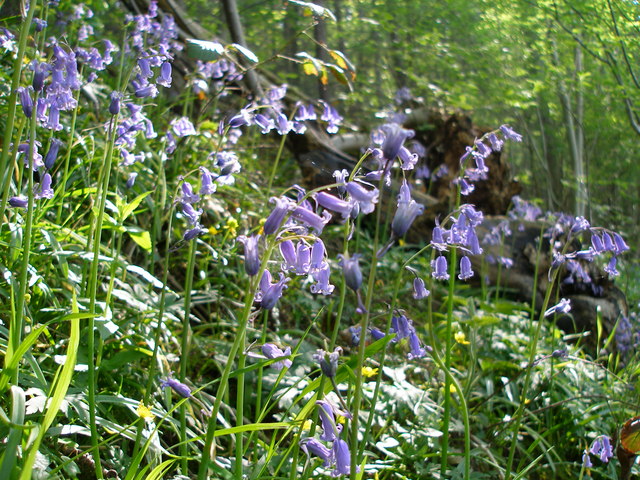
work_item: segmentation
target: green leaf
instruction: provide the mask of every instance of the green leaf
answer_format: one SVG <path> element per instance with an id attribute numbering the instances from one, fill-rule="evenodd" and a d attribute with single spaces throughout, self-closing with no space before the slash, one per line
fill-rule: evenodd
<path id="1" fill-rule="evenodd" d="M 289 3 L 292 3 L 301 6 L 305 8 L 305 15 L 308 16 L 312 15 L 317 17 L 326 18 L 336 21 L 336 18 L 330 10 L 326 8 L 310 2 L 305 2 L 298 0 L 289 0 Z"/>
<path id="2" fill-rule="evenodd" d="M 36 460 L 40 445 L 43 439 L 58 413 L 63 400 L 67 393 L 75 369 L 80 338 L 80 322 L 79 318 L 75 318 L 70 321 L 70 335 L 68 344 L 65 364 L 58 371 L 53 381 L 51 389 L 52 393 L 51 398 L 46 407 L 44 418 L 41 423 L 38 435 L 28 451 L 23 466 L 20 480 L 29 480 L 32 474 L 33 466 Z M 77 313 L 78 306 L 74 294 L 73 305 L 73 311 Z"/>
<path id="3" fill-rule="evenodd" d="M 4 452 L 0 462 L 0 478 L 13 478 L 12 471 L 14 470 L 18 454 L 17 450 L 22 438 L 22 431 L 18 428 L 11 428 L 4 447 Z M 25 412 L 25 393 L 19 386 L 11 386 L 12 406 L 11 423 L 18 426 L 23 425 Z"/>
<path id="4" fill-rule="evenodd" d="M 187 55 L 192 58 L 204 61 L 213 61 L 218 59 L 223 54 L 225 50 L 223 45 L 217 42 L 199 40 L 197 39 L 186 39 L 187 47 Z"/>
<path id="5" fill-rule="evenodd" d="M 139 205 L 142 201 L 145 198 L 153 192 L 149 191 L 139 195 L 135 198 L 129 203 L 123 206 L 119 213 L 120 215 L 120 222 L 124 222 Z"/>
<path id="6" fill-rule="evenodd" d="M 229 50 L 234 50 L 238 52 L 244 56 L 244 57 L 253 62 L 256 63 L 259 61 L 258 57 L 250 50 L 245 47 L 241 45 L 235 43 L 228 46 Z"/>
<path id="7" fill-rule="evenodd" d="M 148 252 L 151 252 L 152 247 L 150 235 L 148 231 L 144 230 L 137 227 L 126 227 L 126 231 L 135 243 Z"/>
<path id="8" fill-rule="evenodd" d="M 146 480 L 159 480 L 166 477 L 165 476 L 167 473 L 173 466 L 177 461 L 177 459 L 170 459 L 172 460 L 167 460 L 154 468 L 149 474 L 146 478 Z"/>

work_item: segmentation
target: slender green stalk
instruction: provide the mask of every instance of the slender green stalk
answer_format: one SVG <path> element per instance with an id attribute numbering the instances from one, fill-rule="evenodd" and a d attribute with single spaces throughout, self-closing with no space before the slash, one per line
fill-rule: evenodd
<path id="1" fill-rule="evenodd" d="M 30 28 L 38 2 L 32 0 L 26 18 L 21 27 L 18 43 L 18 48 L 13 67 L 13 73 L 10 92 L 7 102 L 6 122 L 3 139 L 3 144 L 2 151 L 0 155 L 0 174 L 3 180 L 2 187 L 5 192 L 8 188 L 10 179 L 9 170 L 10 148 L 13 138 L 15 117 L 17 104 L 17 90 L 19 86 L 24 62 L 25 51 Z M 0 218 L 4 218 L 7 203 L 6 196 L 3 195 L 2 202 L 0 206 Z M 31 116 L 36 117 L 35 110 Z"/>
<path id="2" fill-rule="evenodd" d="M 276 174 L 280 159 L 282 155 L 283 150 L 286 139 L 286 135 L 283 135 L 281 139 L 271 173 L 269 179 L 267 188 L 265 196 L 268 199 L 270 196 L 274 178 Z"/>
<path id="3" fill-rule="evenodd" d="M 67 150 L 64 161 L 63 175 L 60 184 L 58 196 L 60 200 L 58 206 L 57 219 L 57 223 L 60 224 L 62 220 L 62 212 L 64 203 L 64 199 L 66 192 L 66 188 L 69 174 L 70 164 L 74 141 L 78 109 L 79 109 L 79 102 L 80 90 L 75 91 L 76 108 L 73 110 L 72 115 L 70 129 L 67 145 Z"/>
<path id="4" fill-rule="evenodd" d="M 26 219 L 23 231 L 22 254 L 22 260 L 20 269 L 19 286 L 19 293 L 16 300 L 16 307 L 10 327 L 9 340 L 9 346 L 12 353 L 16 351 L 21 342 L 25 324 L 25 301 L 28 285 L 28 275 L 32 232 L 34 209 L 34 191 L 33 193 L 34 181 L 33 175 L 35 140 L 37 119 L 35 113 L 31 119 L 30 126 L 28 159 L 27 162 L 28 202 Z M 13 375 L 13 384 L 17 383 L 19 370 L 17 367 Z M 39 97 L 39 93 L 36 93 L 36 102 Z"/>
<path id="5" fill-rule="evenodd" d="M 154 336 L 154 349 L 151 357 L 146 386 L 143 397 L 143 403 L 146 407 L 149 403 L 154 384 L 157 367 L 160 344 L 164 323 L 165 302 L 166 298 L 170 256 L 169 254 L 170 246 L 169 237 L 167 239 L 163 256 L 164 260 L 162 272 L 163 272 L 162 281 L 162 289 L 159 295 L 158 306 Z M 145 423 L 139 422 L 138 426 L 132 458 L 135 458 L 139 448 Z M 171 206 L 169 213 L 167 232 L 172 232 L 172 227 L 173 213 L 174 207 Z"/>
<path id="6" fill-rule="evenodd" d="M 244 397 L 245 379 L 244 373 L 239 373 L 236 378 L 237 378 L 236 412 L 236 426 L 241 427 L 244 422 Z M 236 434 L 236 439 L 235 478 L 239 480 L 243 479 L 243 455 L 244 449 L 243 432 L 241 431 Z M 238 352 L 238 370 L 242 371 L 246 363 L 246 356 L 244 351 L 246 344 L 246 331 L 244 331 L 240 340 L 240 348 Z"/>
<path id="7" fill-rule="evenodd" d="M 191 292 L 192 292 L 196 253 L 197 249 L 195 239 L 189 243 L 188 263 L 185 281 L 185 290 L 181 345 L 181 353 L 179 378 L 180 382 L 184 383 L 186 379 L 186 375 L 189 357 L 190 335 L 191 331 L 190 326 Z M 187 406 L 184 402 L 179 409 L 180 423 L 180 445 L 181 467 L 183 475 L 188 476 L 188 455 L 187 432 L 187 424 L 186 420 Z"/>
<path id="8" fill-rule="evenodd" d="M 228 384 L 229 379 L 233 365 L 233 361 L 238 353 L 243 342 L 256 291 L 258 286 L 258 282 L 265 270 L 267 262 L 270 258 L 276 245 L 274 240 L 267 243 L 260 270 L 257 275 L 252 278 L 249 286 L 246 290 L 244 301 L 244 308 L 240 317 L 235 339 L 228 356 L 228 360 L 221 376 L 212 411 L 209 418 L 203 451 L 198 473 L 198 480 L 204 480 L 209 478 L 209 465 L 215 454 L 214 438 L 217 427 L 217 418 Z"/>
<path id="9" fill-rule="evenodd" d="M 441 475 L 445 477 L 448 466 L 448 452 L 449 430 L 451 411 L 451 394 L 450 389 L 452 384 L 450 371 L 451 365 L 451 354 L 453 337 L 452 334 L 453 312 L 455 289 L 455 276 L 457 260 L 457 251 L 452 247 L 449 262 L 449 278 L 445 335 L 445 351 L 444 368 L 445 376 L 443 408 L 444 408 L 441 447 Z"/>
<path id="10" fill-rule="evenodd" d="M 358 442 L 358 432 L 360 407 L 362 396 L 363 376 L 362 371 L 365 361 L 365 354 L 366 344 L 364 337 L 368 329 L 372 301 L 375 289 L 375 279 L 378 260 L 379 238 L 382 221 L 381 217 L 382 213 L 382 209 L 379 205 L 376 211 L 376 218 L 373 245 L 372 258 L 367 281 L 367 291 L 364 305 L 366 310 L 363 314 L 360 322 L 361 340 L 358 347 L 357 360 L 355 375 L 355 384 L 351 401 L 353 418 L 351 422 L 350 440 L 351 442 L 351 454 L 350 479 L 355 480 L 357 473 L 357 469 L 360 462 L 359 450 L 356 446 Z M 384 178 L 379 181 L 379 189 L 382 195 Z M 366 444 L 367 438 L 367 433 L 366 431 L 362 441 Z"/>
<path id="11" fill-rule="evenodd" d="M 509 480 L 512 476 L 512 469 L 518 437 L 518 432 L 522 423 L 529 389 L 531 385 L 532 375 L 539 337 L 542 325 L 544 321 L 544 313 L 549 303 L 558 274 L 559 269 L 555 269 L 552 274 L 541 309 L 541 314 L 537 321 L 538 322 L 533 335 L 530 340 L 529 345 L 529 355 L 528 364 L 526 368 L 526 374 L 520 397 L 520 403 L 513 417 L 512 435 L 512 439 L 505 471 L 505 480 Z M 532 316 L 531 321 L 534 321 Z"/>
<path id="12" fill-rule="evenodd" d="M 89 312 L 96 315 L 96 301 L 97 293 L 99 260 L 102 230 L 104 219 L 104 214 L 109 186 L 117 120 L 117 114 L 110 119 L 107 147 L 104 165 L 101 171 L 98 193 L 99 201 L 96 218 L 93 223 L 92 256 L 88 285 Z M 94 353 L 95 347 L 95 321 L 93 316 L 88 319 L 88 391 L 89 419 L 91 434 L 91 442 L 95 464 L 95 470 L 97 478 L 102 479 L 103 475 L 98 444 L 98 436 L 96 418 L 96 406 L 95 402 L 97 378 L 96 365 Z"/>
<path id="13" fill-rule="evenodd" d="M 18 152 L 15 148 L 9 161 L 8 170 L 5 177 L 2 181 L 2 197 L 0 201 L 2 206 L 6 206 L 9 197 L 11 193 L 10 182 L 14 175 L 15 168 L 17 164 L 17 160 Z M 25 127 L 27 123 L 27 117 L 21 117 L 19 121 L 17 131 L 16 138 L 18 139 L 22 138 L 23 132 Z M 16 183 L 20 185 L 21 181 Z M 4 207 L 2 210 L 4 211 Z"/>

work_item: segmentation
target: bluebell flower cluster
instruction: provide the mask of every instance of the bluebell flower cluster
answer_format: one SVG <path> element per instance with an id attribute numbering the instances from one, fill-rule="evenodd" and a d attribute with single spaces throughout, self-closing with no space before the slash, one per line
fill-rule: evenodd
<path id="1" fill-rule="evenodd" d="M 395 336 L 391 342 L 397 342 L 403 339 L 408 339 L 410 350 L 407 356 L 410 360 L 424 357 L 431 348 L 429 347 L 424 347 L 418 336 L 412 321 L 404 314 L 402 313 L 392 317 L 390 334 L 394 332 Z"/>
<path id="2" fill-rule="evenodd" d="M 323 466 L 327 468 L 332 468 L 331 475 L 337 477 L 350 474 L 350 465 L 351 457 L 349 447 L 346 441 L 341 438 L 343 427 L 336 420 L 337 415 L 348 419 L 352 418 L 350 413 L 340 409 L 325 398 L 316 402 L 319 408 L 319 414 L 321 425 L 323 431 L 319 438 L 305 437 L 300 440 L 300 447 L 305 454 L 310 457 L 312 455 L 319 458 L 323 461 Z"/>
<path id="3" fill-rule="evenodd" d="M 216 61 L 211 61 L 205 62 L 198 60 L 196 64 L 196 71 L 190 79 L 190 84 L 193 91 L 201 101 L 211 92 L 215 92 L 216 95 L 222 97 L 228 94 L 228 85 L 241 80 L 243 76 L 238 70 L 234 63 L 226 59 L 221 59 Z"/>
<path id="4" fill-rule="evenodd" d="M 298 103 L 292 121 L 284 112 L 284 105 L 283 101 L 287 90 L 287 85 L 282 85 L 271 89 L 266 93 L 264 98 L 245 106 L 241 111 L 226 122 L 221 123 L 221 130 L 227 125 L 233 128 L 237 128 L 246 125 L 254 125 L 258 127 L 263 135 L 275 130 L 280 135 L 286 135 L 291 132 L 301 134 L 305 132 L 307 128 L 305 124 L 308 121 L 317 121 L 318 117 L 313 104 Z M 337 133 L 339 126 L 343 120 L 335 108 L 326 102 L 320 101 L 323 110 L 320 116 L 320 120 L 326 123 L 326 129 L 328 133 Z"/>
<path id="5" fill-rule="evenodd" d="M 583 464 L 585 468 L 591 468 L 593 465 L 590 458 L 590 454 L 599 457 L 602 462 L 607 463 L 614 455 L 611 440 L 608 435 L 600 435 L 594 439 L 589 449 L 584 451 L 583 456 Z"/>
<path id="6" fill-rule="evenodd" d="M 460 260 L 460 273 L 458 277 L 463 280 L 470 279 L 474 275 L 468 255 L 479 255 L 483 252 L 475 229 L 483 221 L 483 214 L 475 209 L 472 205 L 466 204 L 459 207 L 457 211 L 450 215 L 447 220 L 450 224 L 450 228 L 446 228 L 438 222 L 432 233 L 431 246 L 439 253 L 431 263 L 433 279 L 442 280 L 449 280 L 447 258 L 441 253 L 447 251 L 451 248 L 458 248 L 462 253 Z"/>

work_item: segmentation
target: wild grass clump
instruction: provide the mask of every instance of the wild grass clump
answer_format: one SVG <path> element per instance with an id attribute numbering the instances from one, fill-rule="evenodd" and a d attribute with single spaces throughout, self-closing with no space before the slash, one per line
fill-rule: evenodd
<path id="1" fill-rule="evenodd" d="M 484 159 L 522 137 L 506 124 L 477 139 L 462 158 L 455 203 L 423 245 L 406 245 L 402 239 L 425 208 L 412 197 L 412 180 L 423 154 L 410 131 L 390 121 L 372 133 L 372 143 L 353 170 L 334 171 L 334 183 L 310 190 L 300 185 L 284 157 L 285 138 L 318 127 L 334 134 L 343 120 L 335 108 L 323 101 L 286 107 L 286 86 L 275 87 L 242 106 L 234 92 L 244 72 L 234 55 L 253 61 L 253 54 L 235 45 L 190 41 L 194 70 L 178 77 L 172 65 L 182 47 L 174 21 L 153 2 L 148 12 L 134 16 L 65 3 L 32 1 L 25 18 L 2 30 L 2 74 L 11 91 L 0 99 L 4 131 L 0 173 L 3 182 L 0 238 L 2 318 L 0 345 L 4 360 L 0 377 L 1 435 L 0 479 L 17 478 L 314 478 L 324 476 L 359 478 L 618 478 L 613 446 L 623 450 L 629 469 L 636 450 L 634 423 L 626 422 L 637 412 L 635 314 L 620 319 L 613 330 L 598 329 L 589 349 L 581 335 L 568 339 L 548 319 L 572 313 L 570 302 L 557 296 L 559 273 L 569 270 L 588 283 L 582 264 L 601 261 L 607 274 L 615 276 L 618 257 L 628 248 L 620 235 L 569 215 L 546 215 L 536 248 L 551 258 L 545 299 L 538 306 L 513 302 L 483 277 L 489 261 L 510 267 L 510 258 L 486 254 L 523 221 L 544 215 L 518 200 L 511 219 L 481 238 L 477 232 L 485 215 L 463 200 L 489 173 Z M 388 216 L 379 205 L 392 178 L 401 185 Z M 125 25 L 121 38 L 101 38 L 113 18 Z"/>

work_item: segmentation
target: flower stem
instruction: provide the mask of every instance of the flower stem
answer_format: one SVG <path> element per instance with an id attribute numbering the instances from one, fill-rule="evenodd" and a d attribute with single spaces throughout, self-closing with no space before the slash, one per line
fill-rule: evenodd
<path id="1" fill-rule="evenodd" d="M 185 293 L 183 311 L 183 316 L 180 367 L 179 378 L 180 382 L 185 383 L 189 357 L 190 327 L 191 294 L 193 283 L 193 277 L 195 265 L 196 251 L 196 240 L 192 240 L 189 244 L 189 257 L 185 281 Z M 188 476 L 188 454 L 187 431 L 186 419 L 187 407 L 186 403 L 182 403 L 179 410 L 180 424 L 180 445 L 181 467 L 183 475 Z"/>

